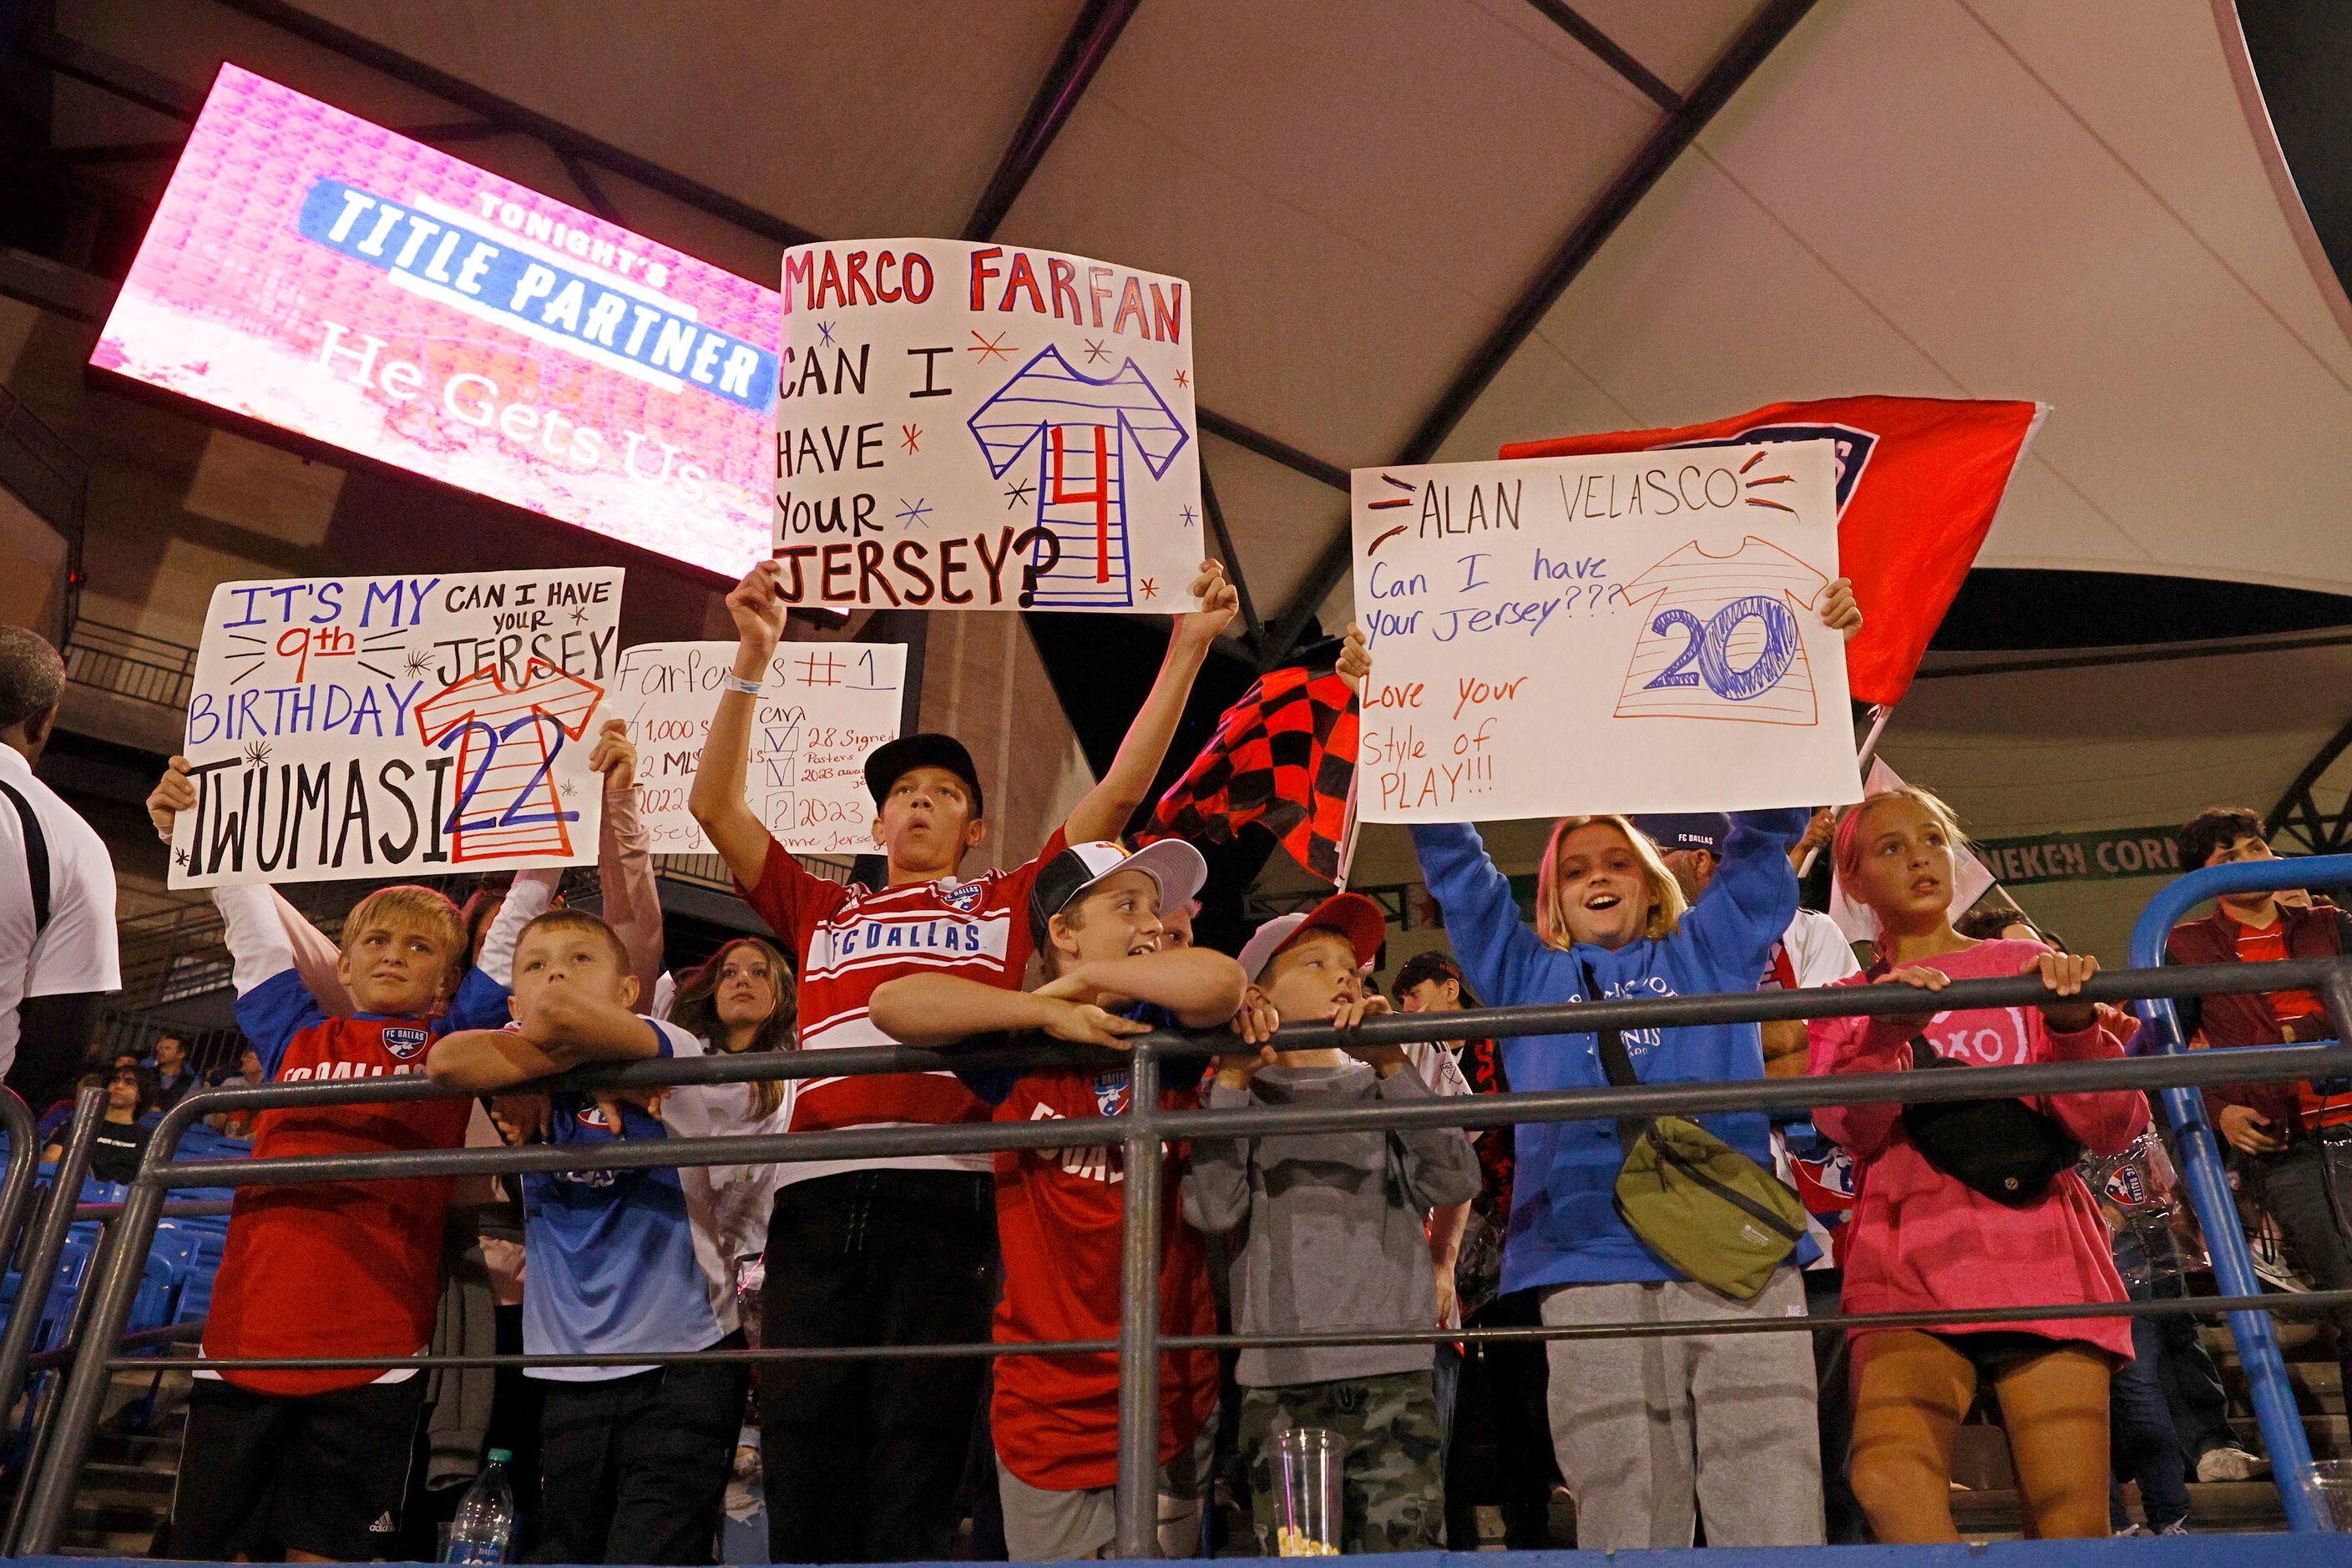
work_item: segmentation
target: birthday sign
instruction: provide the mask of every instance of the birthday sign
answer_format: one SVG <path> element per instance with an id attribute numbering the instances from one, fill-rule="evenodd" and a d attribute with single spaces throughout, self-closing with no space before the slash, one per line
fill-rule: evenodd
<path id="1" fill-rule="evenodd" d="M 614 668 L 623 569 L 600 567 L 499 573 L 229 583 L 215 587 L 201 637 L 185 738 L 198 803 L 176 819 L 169 881 L 173 888 L 419 875 L 593 862 L 601 822 L 602 787 L 586 766 Z"/>
<path id="2" fill-rule="evenodd" d="M 866 754 L 898 734 L 906 650 L 903 644 L 784 643 L 774 652 L 755 704 L 746 787 L 747 805 L 787 850 L 809 854 L 861 853 L 874 848 L 869 830 L 877 814 L 863 783 Z M 613 704 L 637 748 L 636 805 L 656 853 L 716 853 L 688 810 L 688 797 L 736 646 L 730 642 L 679 642 L 637 646 L 622 655 Z"/>
<path id="3" fill-rule="evenodd" d="M 1012 247 L 936 240 L 873 240 L 797 246 L 783 256 L 782 356 L 776 403 L 774 544 L 788 603 L 941 609 L 1191 610 L 1188 588 L 1202 555 L 1189 285 L 1184 280 L 1076 257 Z"/>
<path id="4" fill-rule="evenodd" d="M 1367 822 L 1447 822 L 1602 812 L 1727 811 L 1860 800 L 1841 635 L 1821 622 L 1821 597 L 1837 571 L 1832 445 L 1811 441 L 1552 459 L 1358 469 L 1351 475 L 1355 593 L 1374 659 L 1363 693 L 1358 809 Z"/>

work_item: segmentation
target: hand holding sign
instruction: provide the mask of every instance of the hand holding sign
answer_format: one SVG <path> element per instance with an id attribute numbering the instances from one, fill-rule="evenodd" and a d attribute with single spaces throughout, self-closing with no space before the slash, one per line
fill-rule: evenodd
<path id="1" fill-rule="evenodd" d="M 1353 479 L 1357 588 L 1374 664 L 1364 687 L 1360 812 L 1366 821 L 1427 822 L 1553 816 L 1574 812 L 1745 809 L 1859 799 L 1839 636 L 1860 621 L 1837 572 L 1831 447 L 1819 442 L 1672 454 L 1357 470 Z"/>

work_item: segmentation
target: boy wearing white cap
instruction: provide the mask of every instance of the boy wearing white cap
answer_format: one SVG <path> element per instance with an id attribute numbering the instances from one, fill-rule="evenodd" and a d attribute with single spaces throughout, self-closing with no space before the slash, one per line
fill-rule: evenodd
<path id="1" fill-rule="evenodd" d="M 1184 1187 L 1184 1216 L 1204 1232 L 1241 1232 L 1233 1276 L 1236 1331 L 1285 1333 L 1427 1328 L 1438 1314 L 1423 1218 L 1430 1210 L 1466 1202 L 1479 1188 L 1479 1167 L 1461 1130 L 1433 1127 L 1197 1141 Z M 1238 1446 L 1250 1463 L 1261 1550 L 1276 1548 L 1269 1442 L 1292 1426 L 1334 1429 L 1346 1444 L 1343 1543 L 1349 1552 L 1434 1550 L 1441 1545 L 1444 1515 L 1441 1428 L 1433 1384 L 1433 1345 L 1381 1345 L 1243 1350 L 1235 1373 L 1244 1389 Z M 1310 911 L 1265 922 L 1242 949 L 1241 966 L 1253 981 L 1251 996 L 1292 1022 L 1328 1021 L 1348 1030 L 1388 1005 L 1360 977 L 1378 956 L 1385 928 L 1380 908 L 1358 894 L 1339 894 Z M 1212 1109 L 1431 1099 L 1398 1046 L 1368 1046 L 1222 1057 L 1208 1101 Z"/>
<path id="2" fill-rule="evenodd" d="M 951 974 L 914 974 L 885 983 L 871 997 L 871 1019 L 895 1038 L 916 1046 L 982 1042 L 975 1037 L 1024 1033 L 1116 1047 L 1158 1026 L 1216 1026 L 1236 1017 L 1246 983 L 1234 960 L 1202 948 L 1160 949 L 1162 910 L 1187 909 L 1207 876 L 1199 850 L 1170 838 L 1130 854 L 1111 842 L 1084 843 L 1062 851 L 1039 868 L 1027 910 L 1046 979 L 1035 991 L 1010 992 Z M 994 1171 L 1005 1287 L 992 1323 L 998 1343 L 1114 1339 L 1118 1331 L 1124 1168 L 1118 1143 L 1074 1131 L 1070 1147 L 999 1152 Z M 1099 1556 L 1113 1542 L 1118 1372 L 1114 1352 L 1081 1356 L 1000 1356 L 991 1410 L 1007 1545 L 1016 1562 Z M 1170 1352 L 1161 1358 L 1162 1553 L 1185 1555 L 1203 1478 L 1196 1443 L 1215 1406 L 1218 1379 L 1214 1352 Z M 1102 1119 L 1126 1110 L 1130 1079 L 1124 1065 L 961 1075 L 1003 1121 Z M 1164 1334 L 1215 1332 L 1201 1237 L 1181 1224 L 1163 1226 L 1160 1313 Z M 1181 1151 L 1162 1163 L 1163 1205 L 1172 1205 L 1182 1166 Z M 1198 1093 L 1190 1086 L 1161 1089 L 1163 1110 L 1195 1109 Z"/>

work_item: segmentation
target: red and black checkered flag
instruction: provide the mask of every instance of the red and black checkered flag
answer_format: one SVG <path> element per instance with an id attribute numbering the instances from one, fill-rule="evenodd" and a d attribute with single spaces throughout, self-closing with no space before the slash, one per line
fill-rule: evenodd
<path id="1" fill-rule="evenodd" d="M 1359 717 L 1354 695 L 1336 672 L 1315 676 L 1301 667 L 1268 672 L 1221 716 L 1215 735 L 1185 773 L 1160 799 L 1153 819 L 1156 834 L 1228 842 L 1242 825 L 1259 822 L 1303 867 L 1328 879 L 1338 881 L 1358 748 Z"/>

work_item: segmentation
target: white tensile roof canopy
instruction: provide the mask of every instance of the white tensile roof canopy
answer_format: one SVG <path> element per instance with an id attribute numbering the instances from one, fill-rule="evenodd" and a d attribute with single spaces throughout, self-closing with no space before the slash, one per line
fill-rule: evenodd
<path id="1" fill-rule="evenodd" d="M 185 0 L 166 29 L 142 0 L 59 0 L 58 33 L 193 85 L 226 58 L 398 127 L 473 113 L 541 132 L 467 137 L 459 153 L 765 281 L 792 238 L 966 233 L 1102 257 L 1192 280 L 1205 466 L 1267 641 L 1346 618 L 1343 470 L 1386 461 L 1489 458 L 1504 439 L 1700 421 L 1780 399 L 1864 393 L 2036 398 L 2054 405 L 1979 563 L 2220 579 L 2352 594 L 2339 499 L 2352 492 L 2352 312 L 2317 253 L 2249 89 L 2229 0 L 1040 0 L 974 7 L 950 0 L 711 0 L 660 7 L 605 0 Z M 2263 810 L 2352 708 L 2340 663 L 2262 735 L 2188 702 L 2144 703 L 2175 748 L 2250 747 L 2273 760 L 2228 784 Z M 1957 802 L 1988 832 L 2174 816 L 2204 802 L 2200 787 L 2105 809 L 2095 776 L 1997 794 L 1947 757 Z M 1929 739 L 1968 731 L 1994 750 L 2025 740 L 1992 677 L 1927 682 L 1890 732 L 1889 759 L 1935 783 Z M 2087 740 L 2171 667 L 2140 665 L 2089 681 L 2046 671 L 2034 689 Z M 59 82 L 58 136 L 120 143 L 169 127 L 94 88 Z M 1372 843 L 1371 861 L 1409 876 L 1393 846 Z"/>

